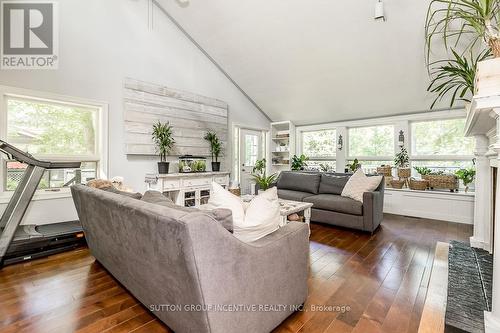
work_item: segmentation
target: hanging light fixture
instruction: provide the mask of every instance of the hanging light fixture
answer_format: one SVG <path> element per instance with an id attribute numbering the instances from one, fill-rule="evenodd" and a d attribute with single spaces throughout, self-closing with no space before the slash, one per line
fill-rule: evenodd
<path id="1" fill-rule="evenodd" d="M 385 21 L 384 6 L 384 2 L 383 4 L 382 0 L 378 0 L 375 5 L 375 14 L 374 19 L 376 20 L 380 20 Z"/>

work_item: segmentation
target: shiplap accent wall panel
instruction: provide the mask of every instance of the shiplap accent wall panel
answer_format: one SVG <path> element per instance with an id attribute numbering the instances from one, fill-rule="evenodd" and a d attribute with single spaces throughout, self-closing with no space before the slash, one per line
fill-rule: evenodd
<path id="1" fill-rule="evenodd" d="M 227 147 L 228 135 L 228 104 L 222 101 L 203 96 L 133 79 L 126 79 L 124 85 L 124 119 L 126 154 L 135 155 L 156 155 L 155 147 L 151 137 L 152 128 L 153 124 L 159 121 L 163 123 L 169 121 L 173 128 L 173 136 L 176 143 L 170 155 L 187 155 L 210 156 L 209 143 L 202 138 L 208 130 L 216 131 L 223 144 L 223 148 Z"/>

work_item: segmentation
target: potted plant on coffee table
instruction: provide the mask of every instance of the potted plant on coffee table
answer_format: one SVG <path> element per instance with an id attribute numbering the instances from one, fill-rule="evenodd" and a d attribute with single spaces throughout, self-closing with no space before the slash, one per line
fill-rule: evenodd
<path id="1" fill-rule="evenodd" d="M 212 171 L 216 172 L 220 171 L 220 163 L 218 160 L 218 158 L 222 150 L 222 144 L 218 137 L 216 132 L 210 131 L 208 131 L 204 137 L 205 140 L 209 142 L 210 146 L 210 149 L 212 157 L 212 161 L 211 165 L 212 167 Z"/>
<path id="2" fill-rule="evenodd" d="M 268 176 L 266 176 L 266 160 L 264 159 L 260 159 L 262 160 L 257 160 L 254 167 L 252 171 L 252 176 L 255 181 L 258 188 L 258 192 L 264 191 L 270 188 L 277 178 L 277 174 L 276 173 Z"/>
<path id="3" fill-rule="evenodd" d="M 155 145 L 158 153 L 160 157 L 160 162 L 158 162 L 158 172 L 161 174 L 167 174 L 169 170 L 169 162 L 167 162 L 167 157 L 176 141 L 173 138 L 172 126 L 170 126 L 169 122 L 163 123 L 159 121 L 153 125 L 152 138 Z"/>

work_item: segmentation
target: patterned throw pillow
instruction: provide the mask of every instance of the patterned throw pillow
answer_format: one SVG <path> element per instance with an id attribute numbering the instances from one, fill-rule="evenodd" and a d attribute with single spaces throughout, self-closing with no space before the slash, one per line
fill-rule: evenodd
<path id="1" fill-rule="evenodd" d="M 348 197 L 360 202 L 363 202 L 363 192 L 371 192 L 375 190 L 379 186 L 383 176 L 375 176 L 367 177 L 360 168 L 349 178 L 340 196 Z"/>

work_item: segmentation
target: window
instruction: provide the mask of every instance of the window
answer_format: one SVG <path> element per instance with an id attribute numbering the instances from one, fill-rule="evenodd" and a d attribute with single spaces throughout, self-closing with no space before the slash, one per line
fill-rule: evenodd
<path id="1" fill-rule="evenodd" d="M 65 187 L 75 183 L 84 183 L 88 180 L 98 177 L 100 157 L 98 144 L 100 107 L 73 104 L 57 101 L 51 101 L 28 97 L 20 97 L 12 95 L 4 95 L 6 110 L 6 126 L 3 130 L 7 142 L 24 151 L 28 152 L 40 160 L 79 161 L 83 163 L 80 169 L 54 170 L 47 170 L 44 175 L 39 185 L 39 189 L 49 189 Z M 3 189 L 10 191 L 16 188 L 23 175 L 26 165 L 15 161 L 4 161 L 3 167 L 5 168 L 3 185 Z"/>
<path id="2" fill-rule="evenodd" d="M 354 128 L 349 128 L 348 132 L 349 140 L 349 155 L 350 159 L 358 158 L 362 157 L 364 159 L 374 160 L 378 159 L 383 160 L 394 155 L 394 126 L 390 125 L 385 125 L 383 126 L 364 127 Z"/>
<path id="3" fill-rule="evenodd" d="M 335 157 L 336 151 L 336 130 L 322 130 L 318 131 L 314 131 L 302 132 L 302 153 L 311 158 L 328 158 Z"/>
<path id="4" fill-rule="evenodd" d="M 472 138 L 464 137 L 464 133 L 465 119 L 452 119 L 418 122 L 411 123 L 412 143 L 412 155 L 417 156 L 452 156 L 456 155 L 461 156 L 473 155 L 474 143 Z"/>
<path id="5" fill-rule="evenodd" d="M 247 134 L 243 137 L 245 137 L 245 166 L 255 166 L 256 163 L 258 158 L 258 135 L 253 135 Z"/>
<path id="6" fill-rule="evenodd" d="M 473 156 L 474 142 L 472 138 L 464 137 L 465 118 L 457 119 L 444 119 L 428 121 L 411 122 L 411 160 L 412 167 L 417 166 L 426 166 L 435 171 L 453 172 L 461 168 L 472 167 L 472 160 Z"/>
<path id="7" fill-rule="evenodd" d="M 336 158 L 336 142 L 337 138 L 335 129 L 327 129 L 329 130 L 308 131 L 302 132 L 302 153 L 310 158 L 307 163 L 308 169 L 326 172 L 335 172 L 336 166 L 335 160 Z"/>

